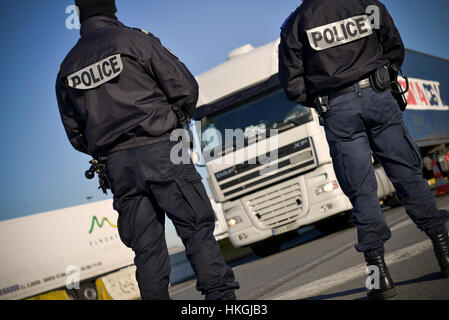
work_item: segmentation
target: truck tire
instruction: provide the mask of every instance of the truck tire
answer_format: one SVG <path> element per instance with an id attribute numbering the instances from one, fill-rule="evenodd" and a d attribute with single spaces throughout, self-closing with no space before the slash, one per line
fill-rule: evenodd
<path id="1" fill-rule="evenodd" d="M 385 200 L 384 199 L 384 204 L 390 207 L 390 208 L 394 208 L 399 207 L 402 205 L 401 201 L 396 193 L 396 191 L 394 194 Z"/>
<path id="2" fill-rule="evenodd" d="M 277 240 L 271 240 L 259 243 L 258 243 L 251 246 L 251 248 L 254 254 L 255 254 L 259 257 L 263 258 L 274 254 L 280 252 L 281 243 Z"/>
<path id="3" fill-rule="evenodd" d="M 81 284 L 80 289 L 77 293 L 78 293 L 79 300 L 98 300 L 98 295 L 95 284 L 96 283 L 90 282 L 87 283 Z"/>
<path id="4" fill-rule="evenodd" d="M 77 290 L 73 289 L 67 289 L 66 292 L 70 300 L 80 300 L 78 295 Z"/>
<path id="5" fill-rule="evenodd" d="M 315 224 L 315 228 L 322 233 L 326 234 L 331 233 L 342 230 L 352 225 L 350 222 L 352 216 L 351 212 L 345 212 L 345 213 L 338 215 L 335 216 L 325 220 L 320 221 Z"/>

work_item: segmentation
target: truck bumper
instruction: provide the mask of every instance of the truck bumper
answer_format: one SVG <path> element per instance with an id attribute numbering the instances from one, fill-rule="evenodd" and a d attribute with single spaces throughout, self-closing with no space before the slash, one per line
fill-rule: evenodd
<path id="1" fill-rule="evenodd" d="M 271 237 L 280 235 L 300 228 L 304 226 L 311 225 L 319 221 L 344 212 L 351 210 L 352 206 L 349 200 L 343 193 L 339 187 L 331 192 L 316 194 L 316 189 L 323 185 L 337 181 L 333 169 L 332 164 L 326 164 L 303 176 L 300 176 L 268 189 L 263 193 L 270 194 L 274 194 L 275 190 L 295 183 L 301 186 L 302 199 L 304 203 L 302 207 L 302 211 L 294 221 L 281 225 L 277 225 L 271 228 L 264 226 L 254 216 L 254 212 L 249 212 L 248 206 L 244 206 L 248 199 L 246 197 L 231 204 L 228 206 L 233 208 L 228 215 L 228 219 L 232 216 L 241 216 L 243 221 L 234 227 L 230 228 L 230 239 L 232 243 L 236 248 L 250 245 L 262 241 Z"/>
<path id="2" fill-rule="evenodd" d="M 238 248 L 251 245 L 274 236 L 278 236 L 286 232 L 293 231 L 305 226 L 313 224 L 317 222 L 338 214 L 353 209 L 347 197 L 341 194 L 322 203 L 311 205 L 309 210 L 309 214 L 304 217 L 299 219 L 283 228 L 261 230 L 253 226 L 242 229 L 236 232 L 230 233 L 230 239 L 234 247 Z"/>

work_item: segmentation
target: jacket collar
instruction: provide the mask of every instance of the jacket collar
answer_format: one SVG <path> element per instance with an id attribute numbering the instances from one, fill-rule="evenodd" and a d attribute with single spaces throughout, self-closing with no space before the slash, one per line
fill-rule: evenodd
<path id="1" fill-rule="evenodd" d="M 120 22 L 117 18 L 108 16 L 93 16 L 83 21 L 80 32 L 81 36 L 82 36 L 88 33 L 102 28 L 115 26 L 116 27 L 124 27 L 124 24 Z"/>

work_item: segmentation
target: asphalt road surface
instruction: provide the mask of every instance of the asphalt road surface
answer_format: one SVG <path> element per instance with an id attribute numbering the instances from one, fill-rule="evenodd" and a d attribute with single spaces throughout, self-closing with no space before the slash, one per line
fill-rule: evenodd
<path id="1" fill-rule="evenodd" d="M 239 300 L 296 300 L 300 299 L 321 300 L 347 300 L 366 299 L 366 290 L 365 283 L 367 279 L 366 266 L 362 255 L 354 250 L 356 240 L 356 228 L 350 227 L 330 234 L 323 234 L 312 228 L 300 229 L 298 238 L 285 243 L 280 253 L 264 258 L 259 258 L 253 254 L 231 264 L 242 288 L 236 293 Z M 392 238 L 386 245 L 386 258 L 391 275 L 397 286 L 398 296 L 392 300 L 449 300 L 449 278 L 442 278 L 439 272 L 439 267 L 434 255 L 431 242 L 424 233 L 420 232 L 406 214 L 404 208 L 401 207 L 384 211 L 393 234 Z M 203 300 L 202 296 L 195 288 L 195 279 L 171 287 L 171 297 L 175 300 Z M 449 210 L 449 196 L 437 198 L 439 208 Z"/>

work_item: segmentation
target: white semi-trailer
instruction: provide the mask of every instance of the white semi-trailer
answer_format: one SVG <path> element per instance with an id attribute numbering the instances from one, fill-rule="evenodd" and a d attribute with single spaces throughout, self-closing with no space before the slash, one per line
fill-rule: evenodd
<path id="1" fill-rule="evenodd" d="M 103 275 L 113 272 L 133 264 L 134 255 L 132 251 L 122 244 L 118 234 L 116 225 L 117 215 L 112 206 L 112 200 L 99 202 L 0 222 L 0 299 L 25 299 L 49 291 L 59 289 L 75 288 L 76 282 L 80 283 L 79 290 L 67 290 L 72 299 L 96 299 L 95 286 L 95 280 Z"/>
<path id="2" fill-rule="evenodd" d="M 120 241 L 117 226 L 118 213 L 113 209 L 112 199 L 99 202 L 53 211 L 0 222 L 0 300 L 13 300 L 33 298 L 38 299 L 69 299 L 82 300 L 115 299 L 123 300 L 140 298 L 138 287 L 135 278 L 134 253 Z M 172 265 L 171 283 L 176 283 L 195 276 L 183 251 L 180 247 L 176 252 L 170 252 Z M 217 217 L 215 234 L 218 240 L 227 239 L 227 226 L 221 211 L 221 204 L 212 202 Z"/>

